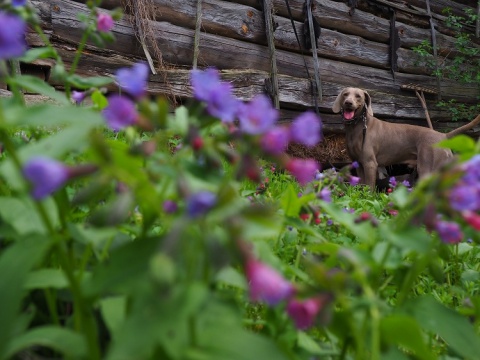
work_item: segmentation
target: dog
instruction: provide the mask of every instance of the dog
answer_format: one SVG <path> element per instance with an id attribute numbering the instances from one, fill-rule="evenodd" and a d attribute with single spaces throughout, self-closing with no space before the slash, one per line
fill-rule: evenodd
<path id="1" fill-rule="evenodd" d="M 349 87 L 342 90 L 336 99 L 332 107 L 334 113 L 341 112 L 345 127 L 347 151 L 351 159 L 360 163 L 357 171 L 362 183 L 367 185 L 374 191 L 378 167 L 383 167 L 395 164 L 406 164 L 411 167 L 416 167 L 419 179 L 442 167 L 454 157 L 451 150 L 433 146 L 438 142 L 447 139 L 471 129 L 480 123 L 480 114 L 468 124 L 447 133 L 443 133 L 424 127 L 412 125 L 391 123 L 377 119 L 373 116 L 371 97 L 366 91 L 358 88 Z"/>

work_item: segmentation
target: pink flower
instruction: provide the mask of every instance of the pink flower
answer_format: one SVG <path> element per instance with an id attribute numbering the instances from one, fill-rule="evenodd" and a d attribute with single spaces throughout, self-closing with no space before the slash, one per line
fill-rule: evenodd
<path id="1" fill-rule="evenodd" d="M 246 275 L 249 283 L 250 297 L 252 301 L 263 301 L 272 306 L 277 304 L 281 301 L 289 298 L 293 295 L 295 290 L 292 284 L 283 278 L 283 276 L 267 265 L 259 261 L 252 259 L 248 259 L 246 265 Z"/>
<path id="2" fill-rule="evenodd" d="M 325 295 L 303 300 L 294 299 L 290 300 L 287 306 L 286 310 L 291 319 L 294 321 L 295 325 L 298 329 L 303 330 L 310 328 L 314 323 L 316 317 L 326 304 L 328 300 L 328 296 Z"/>
<path id="3" fill-rule="evenodd" d="M 477 230 L 480 230 L 480 214 L 470 211 L 463 211 L 462 214 L 463 217 L 466 222 L 473 228 Z"/>
<path id="4" fill-rule="evenodd" d="M 277 126 L 272 128 L 265 133 L 262 138 L 261 143 L 262 148 L 266 152 L 274 155 L 278 155 L 285 151 L 288 145 L 289 139 L 289 130 L 285 127 L 281 126 Z"/>
<path id="5" fill-rule="evenodd" d="M 359 184 L 360 182 L 360 178 L 355 176 L 350 176 L 350 181 L 349 181 L 351 186 L 355 186 Z"/>
<path id="6" fill-rule="evenodd" d="M 312 159 L 290 159 L 286 165 L 286 169 L 294 176 L 301 185 L 305 185 L 311 181 L 315 179 L 315 176 L 319 167 L 318 163 Z"/>
<path id="7" fill-rule="evenodd" d="M 109 14 L 105 13 L 99 13 L 97 16 L 97 27 L 98 31 L 103 32 L 107 32 L 111 30 L 113 28 L 114 24 L 113 18 Z"/>

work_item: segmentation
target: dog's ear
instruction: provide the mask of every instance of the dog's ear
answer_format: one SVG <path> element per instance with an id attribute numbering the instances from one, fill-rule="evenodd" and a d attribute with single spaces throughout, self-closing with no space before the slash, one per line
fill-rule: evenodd
<path id="1" fill-rule="evenodd" d="M 332 109 L 334 113 L 338 113 L 341 111 L 343 94 L 345 90 L 344 88 L 339 94 L 336 99 L 332 107 Z"/>
<path id="2" fill-rule="evenodd" d="M 373 112 L 372 107 L 370 94 L 369 96 L 368 92 L 364 91 L 365 100 L 365 104 L 367 112 L 368 115 L 373 116 Z"/>

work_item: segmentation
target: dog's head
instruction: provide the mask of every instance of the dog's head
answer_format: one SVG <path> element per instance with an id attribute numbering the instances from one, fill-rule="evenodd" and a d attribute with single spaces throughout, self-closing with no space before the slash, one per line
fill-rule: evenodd
<path id="1" fill-rule="evenodd" d="M 361 115 L 364 108 L 370 116 L 373 116 L 373 113 L 371 105 L 371 100 L 370 96 L 367 92 L 363 90 L 358 88 L 350 87 L 343 89 L 337 97 L 331 109 L 336 113 L 343 111 L 343 117 L 345 121 L 351 121 L 356 117 Z"/>

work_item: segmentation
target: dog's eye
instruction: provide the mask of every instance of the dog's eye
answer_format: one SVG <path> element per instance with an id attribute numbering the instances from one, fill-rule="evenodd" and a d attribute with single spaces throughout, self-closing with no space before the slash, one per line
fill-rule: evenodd
<path id="1" fill-rule="evenodd" d="M 358 99 L 360 99 L 361 98 L 360 94 L 357 94 L 354 96 Z"/>
<path id="2" fill-rule="evenodd" d="M 347 92 L 342 95 L 345 97 L 346 97 L 350 94 Z"/>

